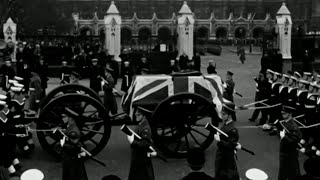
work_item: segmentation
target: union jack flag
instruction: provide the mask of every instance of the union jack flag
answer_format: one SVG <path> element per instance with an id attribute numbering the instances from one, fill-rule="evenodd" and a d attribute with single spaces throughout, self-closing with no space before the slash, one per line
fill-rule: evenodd
<path id="1" fill-rule="evenodd" d="M 177 94 L 186 92 L 199 94 L 216 105 L 216 109 L 219 115 L 222 108 L 223 99 L 222 95 L 223 89 L 222 82 L 220 77 L 216 75 L 202 76 L 189 76 L 175 77 L 167 75 L 145 75 L 141 76 L 136 76 L 129 89 L 127 94 L 123 96 L 122 103 L 123 110 L 127 113 L 132 117 L 133 109 L 134 106 L 151 107 L 155 108 L 158 104 L 168 97 Z M 152 111 L 155 109 L 148 109 Z"/>

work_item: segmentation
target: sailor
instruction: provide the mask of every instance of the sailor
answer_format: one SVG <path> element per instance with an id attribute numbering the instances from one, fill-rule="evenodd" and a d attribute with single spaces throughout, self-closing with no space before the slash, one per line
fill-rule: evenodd
<path id="1" fill-rule="evenodd" d="M 271 93 L 272 91 L 271 98 L 271 105 L 276 105 L 280 103 L 281 103 L 280 92 L 280 88 L 282 84 L 281 80 L 282 74 L 275 72 L 274 71 L 273 82 L 271 86 Z M 269 108 L 269 116 L 270 116 L 269 120 L 269 124 L 273 124 L 277 119 L 281 119 L 281 106 L 274 106 L 276 107 Z M 276 126 L 273 126 L 270 133 L 268 134 L 272 136 L 277 134 L 277 131 Z"/>
<path id="2" fill-rule="evenodd" d="M 289 106 L 284 105 L 283 104 L 281 114 L 282 112 L 283 121 L 279 121 L 278 123 L 282 123 L 283 130 L 280 131 L 280 162 L 279 169 L 278 180 L 284 180 L 293 179 L 301 175 L 300 172 L 298 156 L 299 156 L 299 151 L 304 152 L 305 150 L 304 148 L 300 148 L 298 145 L 302 137 L 302 134 L 299 128 L 295 122 L 292 118 L 292 112 L 296 110 L 294 108 Z"/>
<path id="3" fill-rule="evenodd" d="M 82 151 L 81 147 L 82 147 L 80 140 L 81 134 L 81 133 L 76 123 L 73 119 L 69 119 L 67 123 L 68 123 L 67 129 L 65 133 L 68 138 L 67 141 L 63 142 L 63 139 L 61 142 L 63 156 L 62 169 L 62 180 L 68 180 L 72 179 L 83 180 L 88 180 L 83 158 L 84 157 L 86 156 L 86 153 Z"/>
<path id="4" fill-rule="evenodd" d="M 22 174 L 20 178 L 22 180 L 42 180 L 44 179 L 44 175 L 40 170 L 36 169 L 30 169 L 28 170 L 23 173 Z"/>
<path id="5" fill-rule="evenodd" d="M 259 169 L 253 168 L 248 170 L 247 170 L 245 175 L 246 175 L 247 180 L 266 180 L 268 179 L 268 175 L 263 171 Z"/>
<path id="6" fill-rule="evenodd" d="M 124 67 L 122 73 L 122 80 L 121 89 L 123 92 L 127 92 L 131 84 L 133 76 L 133 72 L 130 66 L 130 62 L 129 61 L 125 61 L 124 63 Z"/>
<path id="7" fill-rule="evenodd" d="M 72 84 L 79 84 L 79 82 L 80 76 L 77 72 L 73 71 L 71 73 L 70 79 Z"/>
<path id="8" fill-rule="evenodd" d="M 215 163 L 215 176 L 217 179 L 221 179 L 221 178 L 226 172 L 230 172 L 231 171 L 236 172 L 236 173 L 239 178 L 238 167 L 237 169 L 235 150 L 240 150 L 241 146 L 238 142 L 239 138 L 239 134 L 237 129 L 232 118 L 232 114 L 236 113 L 235 112 L 235 106 L 234 104 L 230 102 L 231 103 L 225 103 L 223 106 L 221 114 L 222 119 L 224 124 L 221 128 L 221 130 L 229 136 L 228 138 L 224 136 L 220 137 L 219 133 L 215 134 L 214 137 L 217 142 L 218 150 L 217 148 Z"/>
<path id="9" fill-rule="evenodd" d="M 70 83 L 70 73 L 71 73 L 70 69 L 67 65 L 67 61 L 62 61 L 62 65 L 60 69 L 60 79 L 61 83 L 59 84 L 66 84 Z"/>
<path id="10" fill-rule="evenodd" d="M 155 152 L 150 152 L 150 146 L 152 145 L 152 141 L 151 136 L 152 135 L 150 126 L 148 120 L 145 116 L 143 111 L 139 108 L 138 108 L 135 114 L 136 120 L 139 123 L 134 132 L 142 138 L 140 139 L 135 138 L 134 133 L 132 136 L 128 136 L 128 140 L 130 144 L 131 148 L 131 162 L 130 167 L 129 176 L 128 180 L 135 180 L 139 179 L 144 180 L 154 180 L 154 172 L 152 163 L 151 158 L 152 156 L 156 156 L 158 154 Z"/>

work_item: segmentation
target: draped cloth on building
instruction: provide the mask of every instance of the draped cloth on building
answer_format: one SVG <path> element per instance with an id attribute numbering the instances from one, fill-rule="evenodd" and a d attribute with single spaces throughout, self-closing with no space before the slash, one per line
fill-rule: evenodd
<path id="1" fill-rule="evenodd" d="M 152 111 L 155 109 L 158 104 L 168 97 L 177 94 L 186 92 L 199 94 L 216 105 L 216 109 L 219 115 L 222 108 L 222 104 L 223 100 L 222 95 L 223 89 L 220 77 L 216 75 L 202 76 L 187 76 L 175 77 L 167 75 L 143 75 L 139 76 L 136 76 L 129 89 L 127 94 L 123 97 L 122 102 L 122 106 L 125 112 L 127 112 L 132 118 L 133 114 L 133 106 L 140 106 L 148 109 Z"/>

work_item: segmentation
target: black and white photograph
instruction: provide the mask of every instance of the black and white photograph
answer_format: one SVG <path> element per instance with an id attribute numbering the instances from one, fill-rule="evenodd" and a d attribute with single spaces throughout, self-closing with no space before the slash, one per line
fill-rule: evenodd
<path id="1" fill-rule="evenodd" d="M 320 0 L 0 0 L 0 180 L 320 180 Z"/>

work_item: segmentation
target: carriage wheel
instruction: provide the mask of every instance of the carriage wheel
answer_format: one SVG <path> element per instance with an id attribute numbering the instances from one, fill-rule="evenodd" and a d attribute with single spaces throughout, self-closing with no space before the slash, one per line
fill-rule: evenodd
<path id="1" fill-rule="evenodd" d="M 93 155 L 98 154 L 106 145 L 110 137 L 111 131 L 111 125 L 109 117 L 103 105 L 95 99 L 86 95 L 78 94 L 66 94 L 56 98 L 50 102 L 40 111 L 39 121 L 35 123 L 37 123 L 37 129 L 41 130 L 44 129 L 58 128 L 66 129 L 67 125 L 67 121 L 71 118 L 75 120 L 80 130 L 82 135 L 80 140 L 84 147 L 86 149 Z M 53 133 L 52 131 L 47 132 L 41 131 L 37 131 L 37 135 L 40 143 L 44 150 L 55 156 L 59 158 L 61 154 L 61 148 L 60 141 L 62 137 L 61 133 L 57 132 Z M 71 110 L 74 114 L 70 115 L 67 110 Z"/>
<path id="2" fill-rule="evenodd" d="M 153 114 L 150 123 L 153 135 L 153 139 L 157 148 L 170 157 L 181 158 L 185 157 L 191 147 L 198 146 L 204 150 L 210 146 L 214 138 L 214 134 L 203 127 L 209 122 L 217 126 L 219 122 L 214 104 L 201 96 L 196 94 L 186 93 L 182 93 L 167 98 L 158 105 Z"/>
<path id="3" fill-rule="evenodd" d="M 54 89 L 41 101 L 40 106 L 41 110 L 45 106 L 53 99 L 61 95 L 69 93 L 73 93 L 86 94 L 92 97 L 100 102 L 102 102 L 99 96 L 96 92 L 89 88 L 79 84 L 67 84 L 58 87 Z"/>

